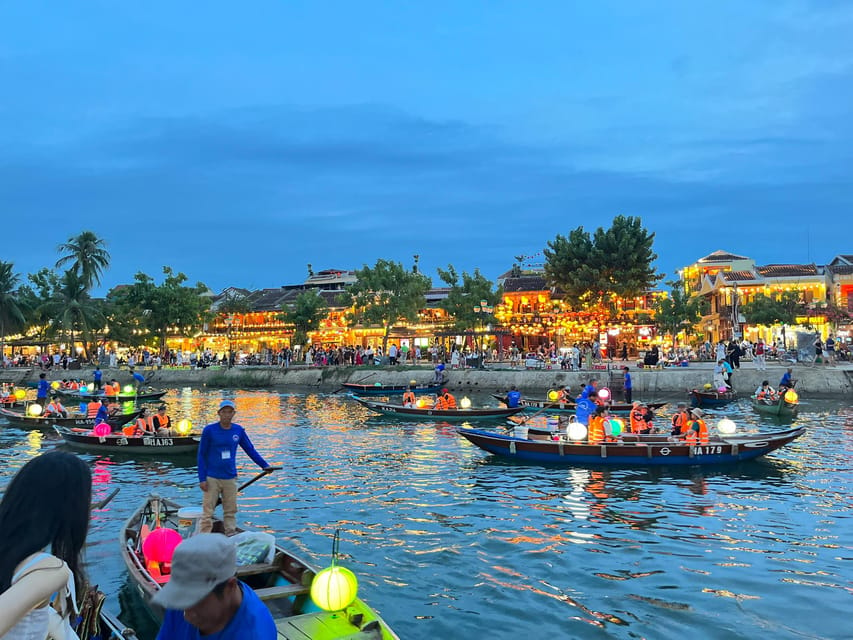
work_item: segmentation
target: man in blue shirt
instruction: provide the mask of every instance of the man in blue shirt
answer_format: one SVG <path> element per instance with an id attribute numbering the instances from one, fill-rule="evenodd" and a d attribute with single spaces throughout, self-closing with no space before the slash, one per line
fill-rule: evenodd
<path id="1" fill-rule="evenodd" d="M 137 395 L 145 384 L 145 379 L 143 375 L 139 373 L 134 371 L 134 369 L 130 369 L 136 390 Z"/>
<path id="2" fill-rule="evenodd" d="M 93 386 L 96 391 L 101 390 L 102 386 L 102 372 L 99 366 L 95 366 L 97 367 L 93 373 Z"/>
<path id="3" fill-rule="evenodd" d="M 108 406 L 108 400 L 105 398 L 101 398 L 101 404 L 97 412 L 95 419 L 95 424 L 106 422 L 110 414 Z"/>
<path id="4" fill-rule="evenodd" d="M 46 379 L 46 373 L 40 373 L 39 378 L 36 401 L 43 407 L 47 405 L 50 386 Z"/>
<path id="5" fill-rule="evenodd" d="M 588 426 L 590 417 L 597 407 L 596 403 L 590 399 L 587 390 L 585 389 L 577 399 L 576 404 L 576 421 Z"/>
<path id="6" fill-rule="evenodd" d="M 624 394 L 626 403 L 632 403 L 632 381 L 628 366 L 624 366 L 622 367 L 624 374 Z"/>
<path id="7" fill-rule="evenodd" d="M 223 511 L 223 522 L 226 534 L 232 535 L 236 532 L 237 492 L 236 479 L 237 475 L 235 459 L 238 444 L 248 455 L 251 459 L 263 469 L 271 467 L 255 449 L 242 426 L 232 421 L 236 411 L 235 404 L 229 400 L 222 401 L 218 411 L 219 421 L 208 425 L 203 429 L 198 452 L 198 473 L 200 488 L 204 492 L 203 503 L 203 515 L 200 521 L 200 532 L 211 532 L 213 513 L 221 496 Z"/>
<path id="8" fill-rule="evenodd" d="M 514 384 L 508 393 L 507 393 L 505 402 L 508 408 L 518 408 L 521 397 L 521 393 L 517 389 L 517 388 Z"/>
<path id="9" fill-rule="evenodd" d="M 788 388 L 794 388 L 795 382 L 792 378 L 792 368 L 787 368 L 786 372 L 783 375 L 778 386 L 778 390 L 780 395 L 784 393 Z"/>
<path id="10" fill-rule="evenodd" d="M 152 602 L 166 608 L 166 613 L 156 640 L 197 640 L 201 638 L 221 640 L 275 640 L 277 632 L 271 613 L 251 588 L 236 578 L 236 550 L 232 540 L 219 534 L 200 533 L 179 544 L 173 554 L 170 581 L 153 597 Z"/>

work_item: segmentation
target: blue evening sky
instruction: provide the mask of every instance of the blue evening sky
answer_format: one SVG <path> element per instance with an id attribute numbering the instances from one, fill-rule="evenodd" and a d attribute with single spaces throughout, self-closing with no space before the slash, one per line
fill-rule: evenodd
<path id="1" fill-rule="evenodd" d="M 669 273 L 718 248 L 748 255 L 760 262 L 828 262 L 837 253 L 853 253 L 849 220 L 853 201 L 853 4 L 828 0 L 773 1 L 402 1 L 108 2 L 11 1 L 0 4 L 0 210 L 4 228 L 1 256 L 23 274 L 54 263 L 57 245 L 85 228 L 104 236 L 113 259 L 104 286 L 130 281 L 138 269 L 159 277 L 165 263 L 218 290 L 229 285 L 255 288 L 300 282 L 310 261 L 315 268 L 356 268 L 382 257 L 411 264 L 413 253 L 438 285 L 435 267 L 452 263 L 460 270 L 479 268 L 492 279 L 511 266 L 515 255 L 537 256 L 549 240 L 576 227 L 608 227 L 615 214 L 639 216 L 656 237 L 659 270 Z"/>

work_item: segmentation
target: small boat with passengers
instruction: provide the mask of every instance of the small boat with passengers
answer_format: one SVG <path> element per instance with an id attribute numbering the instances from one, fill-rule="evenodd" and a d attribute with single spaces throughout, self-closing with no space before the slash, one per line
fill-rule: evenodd
<path id="1" fill-rule="evenodd" d="M 575 401 L 567 402 L 551 401 L 546 399 L 526 398 L 521 398 L 518 405 L 527 410 L 541 410 L 555 412 L 573 413 L 577 410 Z M 608 403 L 606 406 L 611 413 L 624 414 L 629 414 L 632 408 L 632 403 Z M 666 402 L 659 402 L 655 403 L 642 403 L 653 411 L 665 406 Z M 491 394 L 493 398 L 504 403 L 507 397 L 498 394 Z"/>
<path id="2" fill-rule="evenodd" d="M 688 391 L 690 398 L 691 407 L 713 408 L 725 406 L 736 399 L 736 393 L 732 390 L 724 391 L 720 391 L 712 389 L 705 389 L 701 390 L 693 389 Z"/>
<path id="3" fill-rule="evenodd" d="M 552 435 L 541 435 L 533 439 L 512 435 L 477 429 L 457 427 L 456 431 L 471 443 L 488 452 L 521 462 L 546 463 L 565 465 L 636 465 L 645 466 L 668 465 L 701 465 L 739 462 L 757 458 L 788 444 L 805 433 L 804 427 L 781 431 L 740 435 L 709 434 L 706 444 L 689 444 L 665 434 L 637 435 L 627 433 L 612 442 L 592 443 L 568 440 L 561 436 L 559 440 L 554 440 Z"/>
<path id="4" fill-rule="evenodd" d="M 150 435 L 130 436 L 119 433 L 111 433 L 107 435 L 96 435 L 91 429 L 54 426 L 54 430 L 60 435 L 68 446 L 89 451 L 95 453 L 110 453 L 155 455 L 159 456 L 195 454 L 198 449 L 201 436 L 192 434 L 163 436 L 159 435 Z"/>
<path id="5" fill-rule="evenodd" d="M 750 398 L 753 409 L 762 414 L 775 416 L 783 418 L 792 418 L 798 413 L 798 403 L 793 403 L 786 400 L 784 396 L 780 396 L 777 400 L 767 400 L 753 396 Z"/>
<path id="6" fill-rule="evenodd" d="M 330 640 L 334 639 L 383 640 L 400 640 L 378 613 L 358 597 L 343 610 L 331 611 L 320 609 L 311 598 L 312 583 L 319 570 L 314 564 L 277 544 L 272 534 L 259 534 L 271 539 L 270 557 L 262 558 L 251 552 L 258 544 L 250 539 L 245 553 L 238 542 L 238 558 L 237 577 L 250 586 L 270 611 L 276 624 L 279 640 Z M 132 582 L 155 617 L 161 618 L 164 612 L 151 602 L 152 598 L 169 579 L 168 560 L 161 561 L 146 555 L 146 539 L 159 529 L 171 530 L 170 536 L 187 537 L 193 533 L 192 527 L 180 521 L 186 517 L 178 503 L 151 494 L 128 519 L 122 529 L 119 540 L 122 558 L 128 570 Z M 222 523 L 217 521 L 214 525 L 214 531 L 220 530 Z M 236 540 L 244 533 L 238 529 Z"/>
<path id="7" fill-rule="evenodd" d="M 491 407 L 477 408 L 435 409 L 428 407 L 406 407 L 402 405 L 366 400 L 351 395 L 355 400 L 370 410 L 383 415 L 397 415 L 409 418 L 430 420 L 461 421 L 495 419 L 501 419 L 506 418 L 522 411 L 523 407 L 511 408 Z"/>
<path id="8" fill-rule="evenodd" d="M 353 394 L 361 396 L 378 396 L 401 395 L 406 392 L 409 388 L 417 395 L 430 394 L 436 394 L 440 392 L 445 383 L 420 383 L 414 384 L 392 385 L 382 384 L 378 382 L 372 385 L 346 382 L 341 384 L 343 388 Z"/>
<path id="9" fill-rule="evenodd" d="M 0 415 L 14 426 L 25 429 L 33 429 L 48 428 L 55 426 L 74 428 L 94 427 L 97 419 L 88 417 L 82 414 L 71 415 L 67 417 L 57 416 L 31 416 L 23 413 L 0 408 Z M 135 410 L 127 413 L 120 413 L 109 416 L 106 422 L 111 428 L 116 429 L 135 420 L 141 414 L 141 410 Z"/>
<path id="10" fill-rule="evenodd" d="M 75 401 L 79 402 L 83 401 L 100 400 L 103 398 L 116 402 L 125 402 L 129 401 L 138 402 L 153 402 L 162 398 L 168 392 L 164 391 L 151 391 L 139 393 L 129 392 L 122 392 L 118 394 L 107 395 L 103 392 L 93 393 L 83 393 L 66 389 L 56 389 L 55 392 L 70 401 Z"/>

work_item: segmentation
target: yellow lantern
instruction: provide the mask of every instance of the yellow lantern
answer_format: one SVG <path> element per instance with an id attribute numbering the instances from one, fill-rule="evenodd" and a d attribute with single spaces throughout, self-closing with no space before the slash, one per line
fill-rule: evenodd
<path id="1" fill-rule="evenodd" d="M 33 417 L 36 417 L 42 414 L 43 409 L 41 405 L 33 403 L 35 404 L 30 404 L 27 408 L 27 414 Z"/>
<path id="2" fill-rule="evenodd" d="M 18 400 L 23 400 L 26 396 L 26 391 L 22 389 L 16 389 L 14 393 L 14 397 Z"/>
<path id="3" fill-rule="evenodd" d="M 470 399 L 466 396 L 460 400 L 460 405 L 462 409 L 470 409 L 471 405 L 471 403 Z"/>
<path id="4" fill-rule="evenodd" d="M 798 404 L 798 394 L 792 389 L 788 389 L 784 395 L 784 399 L 786 403 L 793 404 Z"/>
<path id="5" fill-rule="evenodd" d="M 59 389 L 60 387 L 60 382 L 58 381 L 53 381 L 50 386 L 54 389 Z"/>
<path id="6" fill-rule="evenodd" d="M 557 400 L 559 396 L 558 392 L 554 390 L 549 390 L 548 395 L 547 393 L 548 400 L 553 402 Z"/>
<path id="7" fill-rule="evenodd" d="M 186 435 L 190 433 L 192 429 L 192 422 L 187 419 L 183 419 L 178 422 L 177 427 L 177 432 L 182 435 Z"/>
<path id="8" fill-rule="evenodd" d="M 317 573 L 313 580 L 310 591 L 311 597 L 315 604 L 322 609 L 330 612 L 343 610 L 356 599 L 358 586 L 357 578 L 353 572 L 343 567 L 333 565 Z"/>

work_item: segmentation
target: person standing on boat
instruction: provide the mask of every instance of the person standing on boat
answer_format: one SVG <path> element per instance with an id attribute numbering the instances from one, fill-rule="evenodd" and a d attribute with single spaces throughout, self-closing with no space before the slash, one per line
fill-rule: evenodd
<path id="1" fill-rule="evenodd" d="M 208 532 L 212 531 L 213 515 L 217 502 L 221 497 L 223 508 L 223 522 L 226 535 L 233 535 L 236 531 L 237 491 L 236 450 L 239 445 L 254 462 L 263 469 L 271 467 L 256 450 L 242 426 L 232 421 L 236 411 L 235 404 L 229 400 L 221 401 L 218 413 L 219 421 L 207 425 L 203 430 L 198 452 L 198 468 L 199 486 L 204 493 L 203 504 L 203 515 L 200 521 L 200 532 Z"/>
<path id="2" fill-rule="evenodd" d="M 103 373 L 98 365 L 93 372 L 93 387 L 96 392 L 102 389 L 102 379 Z"/>
<path id="3" fill-rule="evenodd" d="M 130 369 L 130 373 L 132 374 L 133 382 L 137 396 L 145 385 L 145 379 L 143 375 L 137 372 L 136 373 L 134 369 Z"/>
<path id="4" fill-rule="evenodd" d="M 36 402 L 42 406 L 45 406 L 48 402 L 48 398 L 50 386 L 46 379 L 46 374 L 42 372 L 39 376 L 39 380 L 37 390 Z"/>
<path id="5" fill-rule="evenodd" d="M 587 427 L 589 424 L 590 417 L 596 409 L 596 403 L 590 399 L 586 388 L 577 399 L 576 402 L 576 420 Z"/>
<path id="6" fill-rule="evenodd" d="M 632 403 L 632 381 L 628 366 L 623 366 L 622 369 L 624 373 L 624 395 L 626 403 Z"/>
<path id="7" fill-rule="evenodd" d="M 157 640 L 197 640 L 202 637 L 210 637 L 219 640 L 276 640 L 278 633 L 271 612 L 252 589 L 236 577 L 237 555 L 233 541 L 219 534 L 199 533 L 182 542 L 175 548 L 169 581 L 152 597 L 152 602 L 166 610 Z"/>

